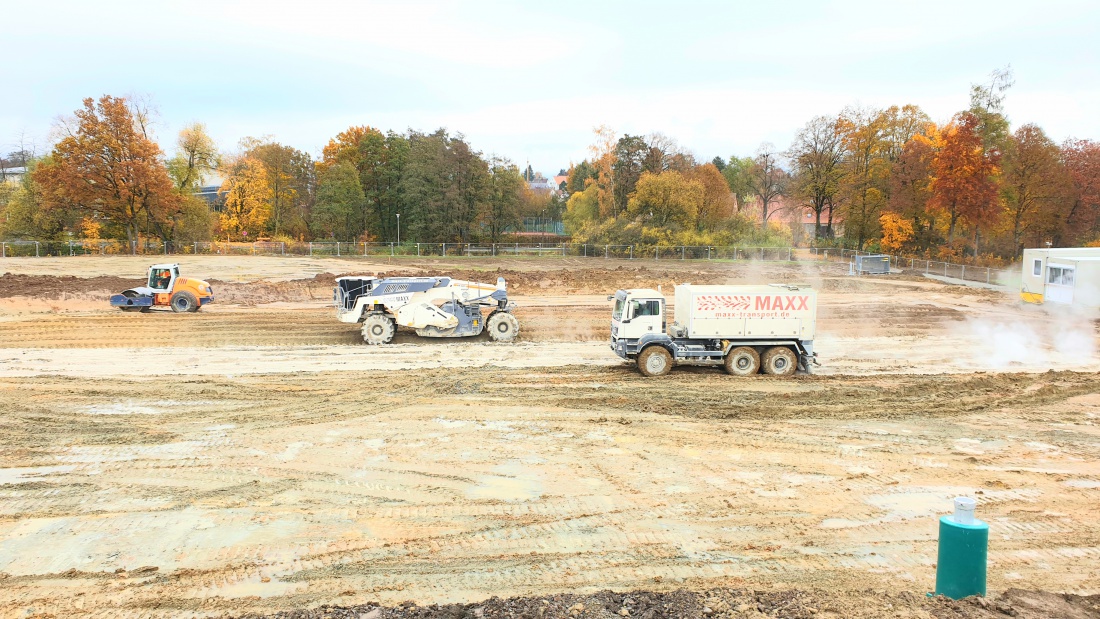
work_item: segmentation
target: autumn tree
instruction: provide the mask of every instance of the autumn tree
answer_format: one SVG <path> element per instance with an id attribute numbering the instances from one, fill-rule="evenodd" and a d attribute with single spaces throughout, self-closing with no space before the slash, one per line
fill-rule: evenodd
<path id="1" fill-rule="evenodd" d="M 1062 146 L 1062 158 L 1071 182 L 1070 206 L 1065 217 L 1064 233 L 1057 239 L 1059 245 L 1078 244 L 1100 241 L 1100 141 L 1069 139 Z"/>
<path id="2" fill-rule="evenodd" d="M 207 133 L 203 123 L 194 123 L 181 130 L 178 136 L 176 153 L 167 163 L 168 172 L 179 193 L 191 192 L 202 186 L 207 178 L 217 171 L 221 158 L 215 143 Z"/>
<path id="3" fill-rule="evenodd" d="M 668 229 L 685 229 L 693 227 L 704 200 L 705 189 L 702 183 L 690 179 L 675 171 L 667 171 L 660 174 L 644 173 L 637 183 L 637 189 L 629 201 L 628 214 L 641 218 L 650 225 Z"/>
<path id="4" fill-rule="evenodd" d="M 887 212 L 880 215 L 880 225 L 882 232 L 880 243 L 881 250 L 890 253 L 899 251 L 913 236 L 914 231 L 911 222 L 896 213 Z"/>
<path id="5" fill-rule="evenodd" d="M 615 170 L 617 140 L 614 131 L 604 124 L 594 129 L 595 141 L 589 148 L 593 158 L 592 163 L 596 170 L 595 181 L 600 212 L 601 217 L 615 217 L 618 213 L 617 206 L 615 200 L 615 189 L 616 185 Z"/>
<path id="6" fill-rule="evenodd" d="M 887 119 L 881 111 L 852 107 L 842 110 L 838 123 L 844 150 L 844 157 L 842 165 L 843 180 L 839 194 L 844 207 L 845 237 L 854 239 L 856 248 L 862 248 L 865 243 L 878 235 L 879 217 L 887 201 L 887 184 L 890 170 L 889 143 L 886 139 Z"/>
<path id="7" fill-rule="evenodd" d="M 938 129 L 930 125 L 925 128 L 923 133 L 916 134 L 906 143 L 891 170 L 889 182 L 890 191 L 888 205 L 890 211 L 909 221 L 912 237 L 917 245 L 923 249 L 928 249 L 932 243 L 935 230 L 935 210 L 928 209 L 931 195 L 932 165 L 934 159 Z"/>
<path id="8" fill-rule="evenodd" d="M 1008 142 L 1004 160 L 1004 200 L 1011 226 L 1013 252 L 1017 253 L 1023 249 L 1023 236 L 1029 233 L 1037 243 L 1041 237 L 1049 238 L 1059 229 L 1064 221 L 1064 205 L 1069 201 L 1070 181 L 1061 160 L 1061 149 L 1036 125 L 1028 124 L 1019 128 Z"/>
<path id="9" fill-rule="evenodd" d="M 75 112 L 74 118 L 59 127 L 63 135 L 49 158 L 34 170 L 34 179 L 42 188 L 45 208 L 72 209 L 84 215 L 103 219 L 122 228 L 132 248 L 143 230 L 153 231 L 166 240 L 168 231 L 163 224 L 180 209 L 181 202 L 161 158 L 162 151 L 150 138 L 123 98 L 104 96 L 97 101 L 85 98 L 83 108 Z"/>
<path id="10" fill-rule="evenodd" d="M 271 214 L 272 190 L 267 178 L 267 173 L 262 162 L 252 157 L 241 157 L 230 161 L 227 168 L 228 174 L 218 193 L 225 195 L 225 204 L 220 216 L 220 230 L 231 240 L 240 240 L 251 236 L 254 240 L 266 229 Z"/>
<path id="11" fill-rule="evenodd" d="M 357 171 L 351 163 L 340 162 L 326 167 L 319 175 L 316 200 L 312 213 L 310 227 L 315 236 L 326 238 L 333 238 L 339 241 L 354 241 L 363 230 L 360 224 L 365 198 Z"/>
<path id="12" fill-rule="evenodd" d="M 933 174 L 930 204 L 948 217 L 948 242 L 953 241 L 960 221 L 975 228 L 992 222 L 997 213 L 998 193 L 995 176 L 998 172 L 999 154 L 986 152 L 978 130 L 980 118 L 968 112 L 961 112 L 941 133 L 937 150 L 932 166 Z"/>
<path id="13" fill-rule="evenodd" d="M 316 182 L 316 168 L 309 154 L 289 146 L 278 143 L 268 138 L 245 138 L 241 143 L 244 157 L 260 162 L 264 171 L 269 193 L 269 215 L 266 231 L 276 236 L 281 235 L 303 236 L 306 232 L 313 202 Z"/>
<path id="14" fill-rule="evenodd" d="M 836 202 L 843 176 L 842 162 L 844 153 L 841 133 L 837 118 L 821 116 L 812 120 L 799 131 L 788 154 L 793 166 L 791 189 L 792 196 L 815 215 L 814 239 L 821 236 L 832 237 L 832 210 Z M 824 229 L 821 222 L 822 215 L 828 210 L 827 224 Z"/>
<path id="15" fill-rule="evenodd" d="M 506 228 L 517 226 L 519 218 L 519 210 L 526 184 L 520 175 L 518 167 L 508 159 L 495 157 L 489 161 L 482 221 L 488 230 L 490 243 L 499 243 Z"/>
<path id="16" fill-rule="evenodd" d="M 36 181 L 33 172 L 40 161 L 32 158 L 25 161 L 29 172 L 24 174 L 18 182 L 0 182 L 0 238 L 13 238 L 43 240 L 60 240 L 67 230 L 74 230 L 82 216 L 73 209 L 59 208 L 47 208 L 43 189 Z"/>
<path id="17" fill-rule="evenodd" d="M 702 199 L 699 204 L 696 219 L 696 226 L 697 230 L 715 229 L 722 221 L 729 219 L 735 213 L 735 203 L 733 195 L 724 177 L 717 167 L 711 162 L 691 168 L 685 176 L 689 179 L 699 183 L 703 189 Z"/>

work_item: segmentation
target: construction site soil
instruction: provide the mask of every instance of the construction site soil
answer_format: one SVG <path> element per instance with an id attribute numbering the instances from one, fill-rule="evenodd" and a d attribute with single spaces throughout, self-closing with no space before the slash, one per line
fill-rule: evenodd
<path id="1" fill-rule="evenodd" d="M 905 272 L 876 278 L 847 276 L 847 265 L 811 262 L 706 262 L 496 258 L 401 259 L 179 256 L 183 275 L 210 280 L 217 301 L 196 314 L 124 313 L 106 307 L 109 295 L 142 283 L 149 258 L 108 256 L 0 260 L 0 616 L 7 617 L 989 617 L 1100 617 L 1100 465 L 1100 362 L 1096 313 L 1023 305 L 1012 292 L 950 285 Z M 715 284 L 799 282 L 820 290 L 816 348 L 823 364 L 808 376 L 736 379 L 710 368 L 679 368 L 662 379 L 647 379 L 608 350 L 609 294 L 622 287 L 672 287 L 683 282 Z M 491 283 L 504 276 L 521 325 L 519 341 L 500 345 L 481 338 L 430 340 L 403 333 L 389 346 L 367 347 L 354 325 L 337 322 L 331 304 L 334 277 L 345 274 L 442 275 Z M 960 494 L 978 499 L 978 516 L 990 524 L 989 597 L 955 601 L 925 596 L 935 581 L 937 520 Z"/>

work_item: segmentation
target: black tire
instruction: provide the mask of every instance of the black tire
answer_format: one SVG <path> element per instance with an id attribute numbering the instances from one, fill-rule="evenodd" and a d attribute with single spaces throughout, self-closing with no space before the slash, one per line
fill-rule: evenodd
<path id="1" fill-rule="evenodd" d="M 515 316 L 510 313 L 502 311 L 498 311 L 490 316 L 486 324 L 486 330 L 488 331 L 490 339 L 497 342 L 511 342 L 515 340 L 518 335 L 519 329 L 519 323 Z"/>
<path id="2" fill-rule="evenodd" d="M 171 309 L 175 312 L 180 313 L 188 312 L 189 313 L 197 312 L 199 307 L 199 303 L 196 297 L 191 293 L 187 291 L 181 291 L 172 295 L 170 302 Z"/>
<path id="3" fill-rule="evenodd" d="M 640 353 L 637 358 L 637 365 L 640 372 L 644 375 L 650 377 L 657 377 L 667 375 L 671 370 L 673 366 L 673 359 L 671 354 L 664 348 L 658 345 L 654 345 L 647 348 Z"/>
<path id="4" fill-rule="evenodd" d="M 735 376 L 750 376 L 755 375 L 759 372 L 761 362 L 759 353 L 752 347 L 745 346 L 734 348 L 727 354 L 724 365 L 726 373 Z"/>
<path id="5" fill-rule="evenodd" d="M 789 348 L 782 346 L 777 346 L 767 349 L 761 359 L 761 363 L 764 373 L 771 375 L 782 376 L 788 376 L 794 374 L 797 369 L 798 362 L 796 354 Z"/>
<path id="6" fill-rule="evenodd" d="M 380 313 L 371 313 L 364 319 L 362 329 L 362 335 L 365 342 L 369 345 L 379 345 L 391 343 L 396 331 L 396 326 L 392 318 L 387 315 Z"/>

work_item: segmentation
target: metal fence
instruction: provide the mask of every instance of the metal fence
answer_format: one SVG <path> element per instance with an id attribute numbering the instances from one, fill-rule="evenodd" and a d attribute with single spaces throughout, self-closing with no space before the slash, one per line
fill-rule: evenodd
<path id="1" fill-rule="evenodd" d="M 895 255 L 887 255 L 892 269 L 907 270 L 950 278 L 996 285 L 1015 285 L 1017 278 L 1014 267 L 998 268 L 958 264 L 944 261 L 936 261 L 919 258 L 911 258 Z M 812 248 L 807 250 L 815 260 L 833 260 L 851 263 L 855 256 L 877 255 L 870 252 L 836 248 Z"/>
<path id="2" fill-rule="evenodd" d="M 217 242 L 165 243 L 153 239 L 130 243 L 113 240 L 88 240 L 60 242 L 14 240 L 0 242 L 0 257 L 27 257 L 134 254 L 152 255 L 273 255 L 332 256 L 344 257 L 361 256 L 477 257 L 482 256 L 539 257 L 575 257 L 615 259 L 782 261 L 812 260 L 851 263 L 854 256 L 873 255 L 865 251 L 835 248 L 748 247 L 728 246 L 684 246 L 498 243 L 494 244 L 448 243 L 282 242 Z M 973 266 L 893 255 L 888 255 L 891 268 L 922 272 L 951 278 L 995 284 L 1015 284 L 1012 270 Z"/>

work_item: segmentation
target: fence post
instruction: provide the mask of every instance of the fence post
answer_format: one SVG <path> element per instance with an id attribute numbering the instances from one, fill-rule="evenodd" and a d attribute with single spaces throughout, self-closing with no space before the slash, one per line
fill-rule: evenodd
<path id="1" fill-rule="evenodd" d="M 0 258 L 6 258 L 6 243 L 0 243 Z"/>
<path id="2" fill-rule="evenodd" d="M 312 242 L 309 242 L 309 255 L 312 256 L 313 254 L 313 246 Z"/>
<path id="3" fill-rule="evenodd" d="M 395 252 L 394 243 L 392 242 L 390 242 L 391 253 L 391 257 L 395 256 Z M 365 248 L 365 243 L 364 246 Z"/>
<path id="4" fill-rule="evenodd" d="M 420 243 L 416 243 L 417 251 L 417 256 L 420 257 Z"/>
<path id="5" fill-rule="evenodd" d="M 986 283 L 989 284 L 990 284 L 990 270 L 987 266 L 987 274 Z"/>
<path id="6" fill-rule="evenodd" d="M 446 257 L 446 245 L 445 241 L 442 245 L 442 256 L 445 257 Z"/>
<path id="7" fill-rule="evenodd" d="M 966 280 L 965 279 L 965 265 L 962 265 L 961 268 L 961 274 L 960 279 Z"/>
<path id="8" fill-rule="evenodd" d="M 338 241 L 336 242 L 337 256 L 340 257 L 340 242 Z"/>
<path id="9" fill-rule="evenodd" d="M 39 242 L 35 241 L 36 253 L 36 257 L 39 257 Z"/>
<path id="10" fill-rule="evenodd" d="M 789 247 L 788 250 L 788 262 L 792 261 L 792 256 L 793 248 Z"/>
<path id="11" fill-rule="evenodd" d="M 946 262 L 944 262 L 945 267 L 944 268 L 944 277 L 947 277 L 948 273 L 948 263 Z"/>

